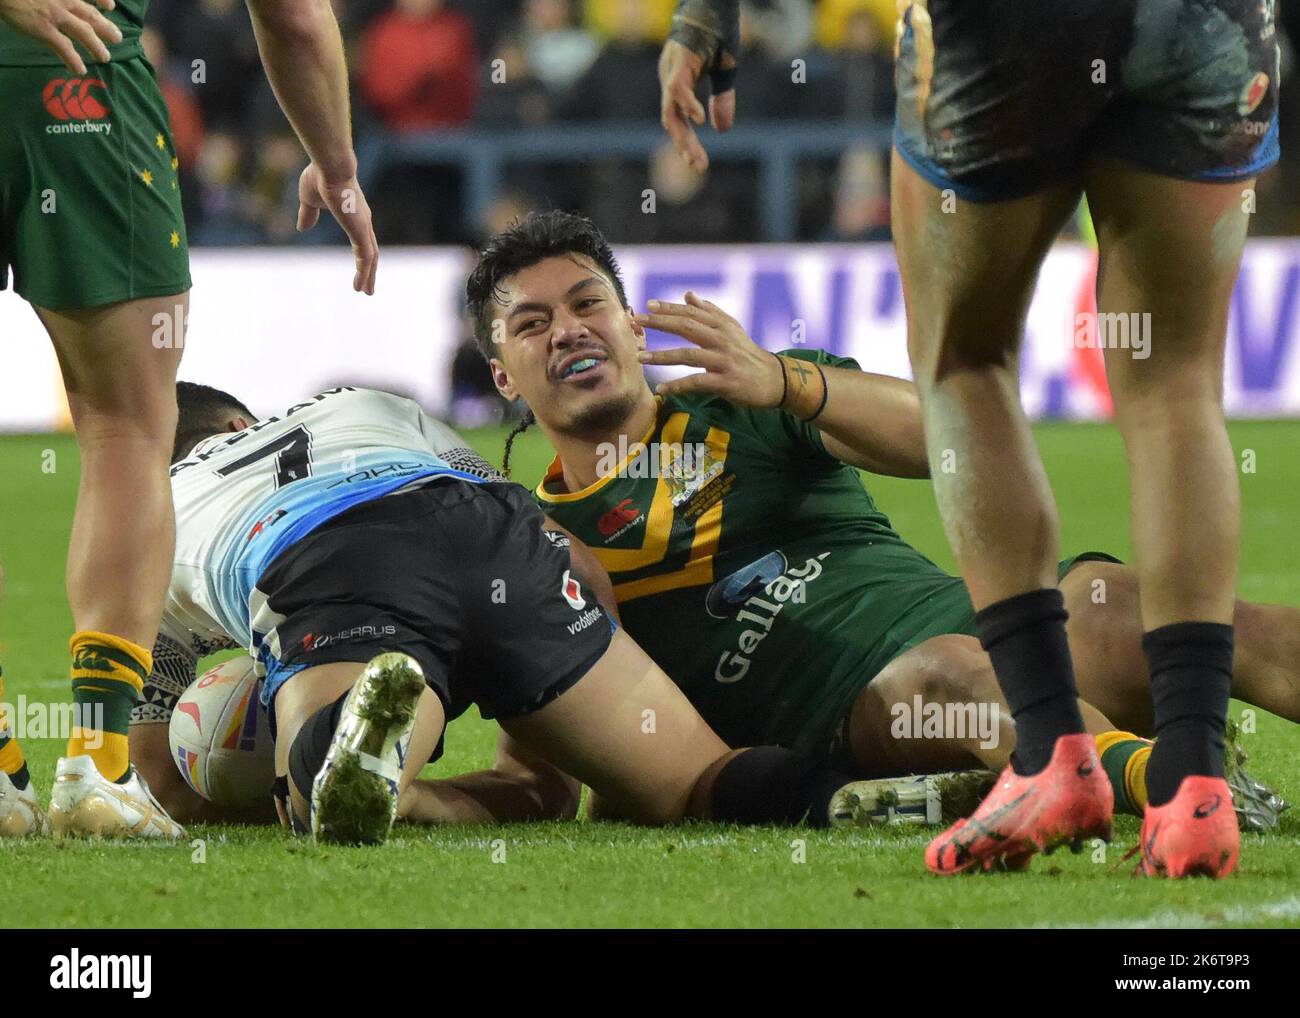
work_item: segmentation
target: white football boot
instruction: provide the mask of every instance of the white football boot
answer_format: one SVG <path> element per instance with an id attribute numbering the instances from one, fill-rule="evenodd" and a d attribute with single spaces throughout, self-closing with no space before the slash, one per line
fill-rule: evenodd
<path id="1" fill-rule="evenodd" d="M 38 805 L 30 778 L 22 789 L 17 788 L 7 773 L 0 770 L 0 837 L 15 837 L 40 836 L 48 833 L 48 823 L 45 815 Z"/>
<path id="2" fill-rule="evenodd" d="M 311 793 L 311 831 L 315 841 L 339 844 L 378 844 L 386 840 L 396 816 L 399 783 L 405 751 L 415 722 L 417 706 L 426 684 L 420 665 L 408 655 L 390 651 L 372 659 L 347 696 L 324 762 L 314 780 Z"/>
<path id="3" fill-rule="evenodd" d="M 184 838 L 185 830 L 171 818 L 150 792 L 143 778 L 132 764 L 126 781 L 118 783 L 103 778 L 90 755 L 59 758 L 49 812 L 50 828 L 55 837 L 90 836 L 113 838 Z"/>
<path id="4" fill-rule="evenodd" d="M 990 771 L 973 770 L 850 782 L 838 790 L 832 798 L 829 818 L 831 827 L 866 827 L 883 824 L 912 824 L 928 826 L 951 823 L 974 812 L 983 798 L 996 782 L 997 775 Z"/>

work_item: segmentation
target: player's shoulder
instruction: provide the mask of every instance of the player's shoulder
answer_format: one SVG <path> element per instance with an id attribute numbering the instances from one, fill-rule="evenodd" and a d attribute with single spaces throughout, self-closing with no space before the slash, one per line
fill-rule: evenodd
<path id="1" fill-rule="evenodd" d="M 356 386 L 336 386 L 307 397 L 293 404 L 277 416 L 285 419 L 311 411 L 328 412 L 332 410 L 340 411 L 351 408 L 364 407 L 385 407 L 404 412 L 420 412 L 419 403 L 412 398 L 383 390 Z"/>

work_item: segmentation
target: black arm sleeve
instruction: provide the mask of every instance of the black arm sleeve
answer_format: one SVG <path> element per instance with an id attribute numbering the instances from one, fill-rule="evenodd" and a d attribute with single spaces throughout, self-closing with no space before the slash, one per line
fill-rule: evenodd
<path id="1" fill-rule="evenodd" d="M 728 54 L 738 63 L 740 53 L 739 0 L 679 0 L 673 18 L 669 38 L 684 45 L 703 58 L 709 74 L 713 93 L 717 94 L 731 89 L 735 76 L 735 66 L 725 69 L 721 65 L 724 54 Z"/>

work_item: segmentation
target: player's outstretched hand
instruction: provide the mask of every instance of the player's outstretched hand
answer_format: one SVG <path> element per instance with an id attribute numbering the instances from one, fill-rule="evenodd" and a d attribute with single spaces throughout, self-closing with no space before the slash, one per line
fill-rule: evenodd
<path id="1" fill-rule="evenodd" d="M 85 63 L 73 44 L 80 44 L 97 62 L 106 63 L 111 59 L 107 44 L 116 44 L 123 39 L 120 29 L 100 12 L 114 10 L 115 0 L 0 0 L 0 18 L 13 29 L 44 44 L 60 58 L 69 71 L 79 76 L 88 73 Z"/>
<path id="2" fill-rule="evenodd" d="M 703 59 L 682 43 L 669 39 L 661 51 L 658 69 L 661 92 L 661 122 L 677 151 L 691 167 L 701 172 L 708 169 L 708 156 L 694 128 L 705 123 L 705 110 L 694 92 L 704 68 Z M 725 132 L 733 126 L 735 114 L 735 89 L 731 88 L 711 96 L 709 102 L 709 117 L 715 130 Z"/>
<path id="3" fill-rule="evenodd" d="M 688 366 L 700 368 L 704 371 L 660 384 L 656 391 L 660 394 L 708 393 L 721 396 L 741 405 L 756 408 L 773 408 L 781 404 L 784 391 L 784 373 L 778 358 L 753 342 L 740 323 L 714 304 L 689 291 L 685 295 L 685 304 L 656 301 L 648 302 L 649 312 L 635 315 L 635 320 L 643 326 L 686 339 L 695 346 L 656 351 L 643 351 L 638 357 L 643 364 Z"/>
<path id="4" fill-rule="evenodd" d="M 328 209 L 339 223 L 350 240 L 355 260 L 354 290 L 373 296 L 379 255 L 377 240 L 374 232 L 371 212 L 361 187 L 354 176 L 335 184 L 327 183 L 323 173 L 315 163 L 307 165 L 300 177 L 299 186 L 300 205 L 296 227 L 300 233 L 310 229 L 317 223 L 321 208 Z"/>

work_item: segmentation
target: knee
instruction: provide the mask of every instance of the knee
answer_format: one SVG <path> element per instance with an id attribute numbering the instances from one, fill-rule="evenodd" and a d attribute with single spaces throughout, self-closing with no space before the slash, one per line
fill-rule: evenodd
<path id="1" fill-rule="evenodd" d="M 169 460 L 179 416 L 173 394 L 170 400 L 145 396 L 129 406 L 115 400 L 98 401 L 84 396 L 69 399 L 70 412 L 77 439 L 83 450 L 126 442 L 154 447 L 166 452 Z"/>
<path id="2" fill-rule="evenodd" d="M 997 683 L 989 658 L 974 637 L 954 635 L 933 638 L 924 645 L 913 666 L 884 674 L 868 688 L 885 701 L 888 709 L 892 710 L 894 704 L 910 704 L 917 695 L 924 704 L 962 703 L 997 700 L 999 693 Z"/>
<path id="3" fill-rule="evenodd" d="M 973 637 L 945 643 L 926 663 L 921 676 L 923 701 L 944 704 L 995 701 L 999 698 L 999 689 L 990 659 Z"/>
<path id="4" fill-rule="evenodd" d="M 1130 441 L 1159 440 L 1160 425 L 1164 422 L 1209 414 L 1216 417 L 1222 411 L 1222 364 L 1217 360 L 1167 358 L 1137 361 L 1134 369 L 1107 371 L 1115 403 L 1116 422 Z"/>
<path id="5" fill-rule="evenodd" d="M 1139 618 L 1139 590 L 1136 574 L 1131 568 L 1117 563 L 1086 561 L 1077 565 L 1068 575 L 1062 585 L 1069 617 L 1069 629 L 1073 640 L 1084 640 L 1090 645 L 1105 645 L 1112 641 L 1116 633 Z"/>
<path id="6" fill-rule="evenodd" d="M 954 373 L 1014 374 L 1021 327 L 1016 318 L 1004 319 L 997 309 L 988 309 L 982 314 L 969 307 L 941 313 L 920 312 L 915 322 L 909 315 L 908 350 L 916 384 L 923 389 Z"/>

